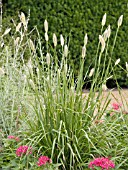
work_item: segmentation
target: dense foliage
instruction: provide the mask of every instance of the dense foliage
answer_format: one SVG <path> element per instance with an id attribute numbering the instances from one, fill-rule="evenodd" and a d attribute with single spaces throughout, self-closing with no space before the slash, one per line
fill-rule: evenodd
<path id="1" fill-rule="evenodd" d="M 112 33 L 110 39 L 110 45 L 114 44 L 113 43 L 113 39 L 115 35 L 117 26 L 117 21 L 120 15 L 124 15 L 123 25 L 119 31 L 117 40 L 113 54 L 113 62 L 120 57 L 121 61 L 121 66 L 125 68 L 125 63 L 128 59 L 128 50 L 127 46 L 128 38 L 128 5 L 127 0 L 97 0 L 93 1 L 87 0 L 55 0 L 57 1 L 49 0 L 24 0 L 20 1 L 14 0 L 3 0 L 3 26 L 6 27 L 12 24 L 12 17 L 16 23 L 17 17 L 19 12 L 23 11 L 27 15 L 30 8 L 30 30 L 36 24 L 41 34 L 44 35 L 44 31 L 43 24 L 45 19 L 47 18 L 49 25 L 49 35 L 52 40 L 52 34 L 56 33 L 59 41 L 60 34 L 63 34 L 69 43 L 70 51 L 70 61 L 74 67 L 77 74 L 78 70 L 79 61 L 78 59 L 82 49 L 84 36 L 86 32 L 89 38 L 89 42 L 87 46 L 87 50 L 85 72 L 90 65 L 94 66 L 94 62 L 93 58 L 95 58 L 98 40 L 98 35 L 102 33 L 100 32 L 101 28 L 101 22 L 103 14 L 106 13 L 107 15 L 107 21 L 105 29 L 106 29 L 109 23 L 111 25 Z M 118 67 L 116 72 L 118 81 L 121 86 L 127 86 L 126 74 Z M 114 78 L 108 82 L 108 85 L 114 86 L 115 82 Z M 110 47 L 108 55 L 112 54 L 111 53 L 111 45 Z"/>

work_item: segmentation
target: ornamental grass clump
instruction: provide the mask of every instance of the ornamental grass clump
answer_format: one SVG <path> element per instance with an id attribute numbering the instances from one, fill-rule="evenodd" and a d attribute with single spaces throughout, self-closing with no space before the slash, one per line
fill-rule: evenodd
<path id="1" fill-rule="evenodd" d="M 28 30 L 28 20 L 21 12 L 20 19 L 20 24 L 16 23 L 16 33 L 6 41 L 6 36 L 10 36 L 9 33 L 1 37 L 0 42 L 5 44 L 0 50 L 1 59 L 0 57 L 0 68 L 5 71 L 0 76 L 1 83 L 0 86 L 0 103 L 1 113 L 0 111 L 1 122 L 0 127 L 4 132 L 6 137 L 9 134 L 18 134 L 18 136 L 24 136 L 23 140 L 14 147 L 12 142 L 11 147 L 2 146 L 5 148 L 2 155 L 3 160 L 8 160 L 3 163 L 1 159 L 0 168 L 7 164 L 9 168 L 14 168 L 14 164 L 11 160 L 13 154 L 13 159 L 21 169 L 26 169 L 33 168 L 33 170 L 38 169 L 45 168 L 45 164 L 52 168 L 51 161 L 58 166 L 60 170 L 83 170 L 88 168 L 88 161 L 96 156 L 111 155 L 117 166 L 117 168 L 128 168 L 125 164 L 128 150 L 127 143 L 128 134 L 127 131 L 128 127 L 125 122 L 127 119 L 127 115 L 123 115 L 120 118 L 107 116 L 112 111 L 107 108 L 111 101 L 110 97 L 111 93 L 108 89 L 108 95 L 104 101 L 102 96 L 103 92 L 107 90 L 107 81 L 111 78 L 115 77 L 115 68 L 121 65 L 118 65 L 113 64 L 112 55 L 114 47 L 113 47 L 108 50 L 111 30 L 110 27 L 104 28 L 106 23 L 106 14 L 104 17 L 102 23 L 102 28 L 99 37 L 99 44 L 97 50 L 96 57 L 92 55 L 92 61 L 84 74 L 84 71 L 87 57 L 89 57 L 87 52 L 88 48 L 89 38 L 86 33 L 81 48 L 82 52 L 77 59 L 79 63 L 77 75 L 76 75 L 70 60 L 70 44 L 67 37 L 60 35 L 60 41 L 58 35 L 58 34 L 48 32 L 50 26 L 46 19 L 44 23 L 44 38 L 41 37 L 36 26 L 29 34 Z M 86 81 L 92 85 L 88 93 L 83 94 L 83 87 Z M 102 61 L 104 66 L 102 68 L 101 66 Z M 115 38 L 114 40 L 113 46 L 115 46 Z M 17 139 L 15 137 L 11 138 L 13 140 Z M 22 167 L 22 165 L 25 159 L 26 161 Z M 35 152 L 32 150 L 36 147 Z M 54 35 L 51 39 L 50 35 Z M 48 155 L 46 156 L 39 156 L 41 155 Z M 118 29 L 119 32 L 120 25 Z"/>

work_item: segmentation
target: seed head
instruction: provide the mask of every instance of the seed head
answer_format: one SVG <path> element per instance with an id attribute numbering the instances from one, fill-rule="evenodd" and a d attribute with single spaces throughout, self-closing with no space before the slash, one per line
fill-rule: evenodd
<path id="1" fill-rule="evenodd" d="M 48 35 L 46 31 L 45 34 L 45 40 L 48 41 Z"/>
<path id="2" fill-rule="evenodd" d="M 14 45 L 17 46 L 20 39 L 20 37 L 17 37 L 14 41 Z"/>
<path id="3" fill-rule="evenodd" d="M 49 66 L 50 64 L 50 54 L 48 52 L 46 55 L 46 61 Z"/>
<path id="4" fill-rule="evenodd" d="M 67 57 L 68 55 L 68 48 L 67 43 L 64 47 L 64 56 Z"/>
<path id="5" fill-rule="evenodd" d="M 110 37 L 111 31 L 110 24 L 107 29 L 108 30 L 107 35 L 108 39 Z"/>
<path id="6" fill-rule="evenodd" d="M 118 65 L 120 61 L 120 58 L 116 60 L 115 65 Z"/>
<path id="7" fill-rule="evenodd" d="M 102 19 L 102 26 L 104 26 L 106 22 L 106 13 L 105 13 Z"/>
<path id="8" fill-rule="evenodd" d="M 3 36 L 7 35 L 10 31 L 11 29 L 12 28 L 7 28 L 4 33 Z"/>
<path id="9" fill-rule="evenodd" d="M 46 19 L 44 22 L 44 29 L 47 34 L 48 31 L 48 23 Z"/>
<path id="10" fill-rule="evenodd" d="M 82 57 L 84 60 L 86 53 L 86 47 L 84 45 L 82 48 Z"/>
<path id="11" fill-rule="evenodd" d="M 54 47 L 58 46 L 57 45 L 57 38 L 55 32 L 53 35 L 53 39 Z"/>
<path id="12" fill-rule="evenodd" d="M 61 33 L 60 38 L 61 45 L 63 48 L 64 44 L 64 39 L 62 34 Z"/>
<path id="13" fill-rule="evenodd" d="M 35 47 L 33 42 L 30 38 L 30 47 L 33 52 L 35 52 Z"/>
<path id="14" fill-rule="evenodd" d="M 4 69 L 0 67 L 0 76 L 3 76 L 5 73 Z"/>
<path id="15" fill-rule="evenodd" d="M 102 84 L 102 90 L 105 91 L 107 90 L 107 88 L 106 84 Z"/>
<path id="16" fill-rule="evenodd" d="M 84 46 L 86 46 L 88 41 L 88 37 L 86 32 L 84 39 Z"/>
<path id="17" fill-rule="evenodd" d="M 102 54 L 105 48 L 105 42 L 104 38 L 100 35 L 99 36 L 99 40 L 102 46 L 101 50 Z"/>
<path id="18" fill-rule="evenodd" d="M 21 12 L 20 19 L 24 26 L 26 26 L 26 22 L 25 15 L 23 12 Z"/>
<path id="19" fill-rule="evenodd" d="M 122 24 L 123 19 L 123 15 L 121 15 L 118 20 L 118 26 L 119 28 Z"/>
<path id="20" fill-rule="evenodd" d="M 89 77 L 92 77 L 93 73 L 94 75 L 95 68 L 93 68 L 90 70 Z"/>
<path id="21" fill-rule="evenodd" d="M 22 23 L 20 22 L 16 27 L 16 32 L 18 32 L 20 30 Z"/>

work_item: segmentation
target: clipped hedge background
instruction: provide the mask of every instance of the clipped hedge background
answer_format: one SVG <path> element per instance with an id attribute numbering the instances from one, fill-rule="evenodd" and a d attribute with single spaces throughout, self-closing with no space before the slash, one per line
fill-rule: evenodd
<path id="1" fill-rule="evenodd" d="M 3 28 L 11 26 L 12 22 L 11 20 L 12 18 L 17 22 L 19 12 L 23 12 L 27 15 L 30 8 L 30 14 L 29 29 L 33 28 L 36 24 L 41 34 L 44 35 L 44 20 L 47 19 L 49 24 L 49 34 L 52 41 L 52 33 L 56 33 L 59 41 L 60 37 L 60 33 L 64 35 L 68 42 L 70 40 L 69 44 L 70 50 L 71 61 L 74 65 L 75 70 L 77 74 L 79 64 L 79 60 L 83 43 L 85 33 L 87 33 L 89 40 L 87 46 L 87 53 L 86 58 L 85 73 L 91 62 L 93 68 L 93 60 L 96 55 L 97 46 L 98 42 L 98 37 L 100 33 L 102 16 L 107 12 L 107 21 L 105 27 L 106 29 L 109 24 L 111 25 L 112 33 L 110 39 L 110 43 L 112 46 L 117 26 L 117 22 L 120 15 L 124 15 L 123 24 L 120 28 L 117 40 L 113 54 L 113 59 L 114 61 L 119 58 L 121 59 L 120 65 L 125 68 L 125 62 L 128 61 L 128 0 L 18 0 L 20 1 L 14 0 L 3 0 Z M 128 83 L 126 75 L 121 69 L 117 68 L 117 75 L 119 84 L 123 87 L 127 87 Z M 110 87 L 115 87 L 115 80 L 113 79 L 106 84 Z"/>

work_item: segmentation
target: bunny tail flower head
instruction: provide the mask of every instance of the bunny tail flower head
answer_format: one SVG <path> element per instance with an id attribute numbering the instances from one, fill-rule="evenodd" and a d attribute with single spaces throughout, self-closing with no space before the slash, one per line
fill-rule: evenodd
<path id="1" fill-rule="evenodd" d="M 48 31 L 48 23 L 46 19 L 44 22 L 44 29 L 47 34 Z"/>
<path id="2" fill-rule="evenodd" d="M 120 58 L 116 60 L 115 65 L 118 65 L 120 62 Z"/>
<path id="3" fill-rule="evenodd" d="M 67 57 L 68 55 L 68 46 L 66 44 L 64 47 L 64 56 Z"/>
<path id="4" fill-rule="evenodd" d="M 20 17 L 21 22 L 23 25 L 25 30 L 27 30 L 27 22 L 25 16 L 25 15 L 22 11 Z"/>
<path id="5" fill-rule="evenodd" d="M 102 19 L 102 26 L 104 26 L 106 22 L 106 13 L 105 13 Z"/>
<path id="6" fill-rule="evenodd" d="M 86 53 L 86 47 L 84 45 L 82 48 L 82 57 L 84 60 Z"/>
<path id="7" fill-rule="evenodd" d="M 88 37 L 86 32 L 84 39 L 84 46 L 86 46 L 88 41 Z"/>
<path id="8" fill-rule="evenodd" d="M 90 70 L 89 77 L 92 77 L 93 73 L 94 75 L 95 68 L 93 68 Z"/>
<path id="9" fill-rule="evenodd" d="M 10 31 L 11 29 L 12 28 L 7 28 L 4 33 L 3 36 L 7 35 Z"/>
<path id="10" fill-rule="evenodd" d="M 60 38 L 61 45 L 63 48 L 64 44 L 64 39 L 62 34 L 61 33 Z"/>
<path id="11" fill-rule="evenodd" d="M 122 25 L 123 17 L 123 15 L 121 15 L 118 20 L 118 28 Z"/>
<path id="12" fill-rule="evenodd" d="M 99 35 L 99 40 L 101 44 L 102 48 L 101 46 L 101 51 L 103 54 L 103 52 L 105 48 L 105 41 L 102 35 Z"/>
<path id="13" fill-rule="evenodd" d="M 57 45 L 57 38 L 55 32 L 53 35 L 53 42 L 55 48 Z"/>
<path id="14" fill-rule="evenodd" d="M 108 89 L 106 85 L 107 84 L 102 84 L 102 90 L 105 91 Z"/>
<path id="15" fill-rule="evenodd" d="M 45 32 L 45 39 L 48 43 L 48 41 L 49 40 L 47 32 Z"/>

